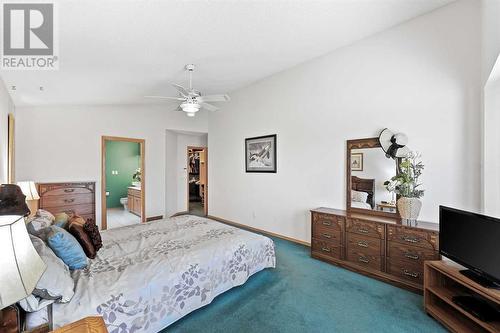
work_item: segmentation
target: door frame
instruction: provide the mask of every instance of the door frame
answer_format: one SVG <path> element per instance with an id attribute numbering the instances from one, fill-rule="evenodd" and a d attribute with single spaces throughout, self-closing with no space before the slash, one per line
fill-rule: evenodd
<path id="1" fill-rule="evenodd" d="M 189 149 L 202 150 L 206 151 L 205 152 L 205 162 L 206 182 L 204 188 L 204 215 L 208 217 L 208 147 L 196 146 L 187 146 L 186 151 L 186 167 L 187 179 L 186 183 L 187 189 L 187 205 L 186 210 L 189 214 L 189 202 L 190 204 L 189 197 Z"/>
<path id="2" fill-rule="evenodd" d="M 145 204 L 146 202 L 145 197 L 146 199 L 145 185 L 146 181 L 145 148 L 145 140 L 141 139 L 111 136 L 102 136 L 101 139 L 101 209 L 101 229 L 106 231 L 107 227 L 107 210 L 106 203 L 107 205 L 106 188 L 106 141 L 119 141 L 139 143 L 140 148 L 141 185 L 141 223 L 146 222 L 146 208 Z"/>

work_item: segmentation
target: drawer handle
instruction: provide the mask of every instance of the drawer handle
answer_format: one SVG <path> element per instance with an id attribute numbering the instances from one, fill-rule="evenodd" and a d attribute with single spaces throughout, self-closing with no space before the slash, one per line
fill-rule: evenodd
<path id="1" fill-rule="evenodd" d="M 420 274 L 416 272 L 411 272 L 406 269 L 404 269 L 403 272 L 404 275 L 409 276 L 413 278 L 418 278 Z"/>
<path id="2" fill-rule="evenodd" d="M 368 232 L 369 234 L 369 230 L 365 229 L 360 229 L 362 228 L 358 229 L 358 232 L 367 234 Z"/>
<path id="3" fill-rule="evenodd" d="M 330 234 L 324 233 L 321 235 L 326 238 L 331 239 L 332 237 Z"/>
<path id="4" fill-rule="evenodd" d="M 415 260 L 419 260 L 419 255 L 410 253 L 405 253 L 405 257 L 409 259 Z"/>
<path id="5" fill-rule="evenodd" d="M 363 241 L 360 241 L 356 244 L 361 247 L 367 248 L 369 247 L 368 243 Z"/>
<path id="6" fill-rule="evenodd" d="M 361 256 L 358 258 L 358 262 L 359 261 L 363 263 L 368 263 L 371 261 L 365 257 Z"/>
<path id="7" fill-rule="evenodd" d="M 67 193 L 71 193 L 75 191 L 74 189 L 65 189 L 64 192 Z"/>
<path id="8" fill-rule="evenodd" d="M 64 199 L 64 202 L 67 203 L 72 203 L 76 200 L 74 199 Z"/>
<path id="9" fill-rule="evenodd" d="M 331 249 L 324 247 L 323 246 L 322 251 L 327 252 L 331 252 Z"/>
<path id="10" fill-rule="evenodd" d="M 412 243 L 418 243 L 420 240 L 418 238 L 409 236 L 402 236 L 402 239 L 407 242 Z"/>
<path id="11" fill-rule="evenodd" d="M 322 221 L 322 224 L 326 226 L 330 226 L 333 224 L 331 222 L 327 221 Z"/>

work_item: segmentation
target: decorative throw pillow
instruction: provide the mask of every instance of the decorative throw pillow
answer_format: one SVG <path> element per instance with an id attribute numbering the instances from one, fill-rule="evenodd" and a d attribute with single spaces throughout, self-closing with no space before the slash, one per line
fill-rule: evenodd
<path id="1" fill-rule="evenodd" d="M 55 215 L 55 220 L 53 224 L 61 228 L 64 228 L 67 224 L 69 220 L 69 215 L 63 212 Z"/>
<path id="2" fill-rule="evenodd" d="M 80 225 L 82 228 L 86 221 L 85 220 L 85 219 L 78 215 L 75 214 L 70 218 L 69 223 L 69 227 L 74 224 L 79 225 Z"/>
<path id="3" fill-rule="evenodd" d="M 94 248 L 96 252 L 102 247 L 102 241 L 100 233 L 98 228 L 95 222 L 91 221 L 87 221 L 84 225 L 83 227 L 85 231 L 92 241 Z"/>
<path id="4" fill-rule="evenodd" d="M 55 220 L 55 216 L 53 214 L 46 210 L 42 209 L 38 209 L 35 215 L 35 216 L 42 217 L 43 217 L 50 220 L 52 222 L 56 221 Z"/>
<path id="5" fill-rule="evenodd" d="M 57 257 L 51 249 L 38 237 L 30 235 L 31 240 L 35 249 L 47 266 L 46 270 L 42 275 L 31 295 L 20 302 L 20 306 L 26 311 L 30 312 L 37 311 L 54 302 L 66 303 L 70 301 L 74 294 L 74 282 L 71 276 L 68 268 L 61 259 Z"/>
<path id="6" fill-rule="evenodd" d="M 26 228 L 27 226 L 28 233 L 37 236 L 41 233 L 42 230 L 51 226 L 53 221 L 49 218 L 43 216 L 39 216 L 35 215 L 34 217 L 28 218 Z"/>
<path id="7" fill-rule="evenodd" d="M 68 266 L 70 270 L 82 269 L 87 266 L 87 258 L 81 246 L 77 240 L 70 233 L 63 229 L 59 227 L 55 226 L 51 226 L 49 234 L 47 240 L 48 245 L 61 260 Z"/>
<path id="8" fill-rule="evenodd" d="M 71 223 L 69 227 L 69 231 L 77 240 L 80 244 L 84 251 L 87 257 L 94 259 L 96 255 L 96 251 L 95 249 L 92 241 L 83 228 L 83 226 L 76 223 Z"/>
<path id="9" fill-rule="evenodd" d="M 351 192 L 352 194 L 352 201 L 357 202 L 362 202 L 366 203 L 368 198 L 368 193 L 365 192 L 352 190 Z"/>

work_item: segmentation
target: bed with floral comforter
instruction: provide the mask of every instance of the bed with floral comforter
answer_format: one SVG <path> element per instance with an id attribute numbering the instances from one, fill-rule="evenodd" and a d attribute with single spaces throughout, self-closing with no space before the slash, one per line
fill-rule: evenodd
<path id="1" fill-rule="evenodd" d="M 269 267 L 275 267 L 275 254 L 273 241 L 266 237 L 204 218 L 186 215 L 158 221 L 105 231 L 102 235 L 104 245 L 95 260 L 90 260 L 86 270 L 74 271 L 72 275 L 75 281 L 75 295 L 68 304 L 54 304 L 52 316 L 53 327 L 59 327 L 87 316 L 102 315 L 110 333 L 157 332 L 189 313 L 208 304 L 217 296 L 235 286 L 242 285 L 253 274 Z"/>

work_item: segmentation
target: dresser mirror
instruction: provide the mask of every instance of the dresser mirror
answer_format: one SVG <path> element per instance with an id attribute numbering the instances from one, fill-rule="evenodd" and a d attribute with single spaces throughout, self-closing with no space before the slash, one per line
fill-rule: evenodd
<path id="1" fill-rule="evenodd" d="M 346 178 L 347 211 L 388 217 L 399 218 L 396 203 L 397 198 L 395 194 L 388 191 L 383 183 L 396 175 L 398 167 L 398 159 L 387 158 L 379 142 L 378 138 L 365 138 L 367 139 L 347 140 L 347 180 Z"/>

